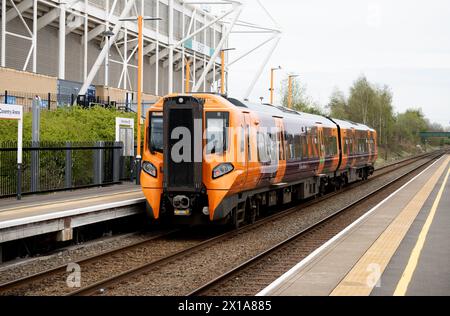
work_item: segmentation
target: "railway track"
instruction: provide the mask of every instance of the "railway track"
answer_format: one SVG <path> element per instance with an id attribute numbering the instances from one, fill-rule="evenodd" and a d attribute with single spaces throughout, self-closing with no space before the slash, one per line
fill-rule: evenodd
<path id="1" fill-rule="evenodd" d="M 395 184 L 428 165 L 436 159 L 431 159 L 412 170 L 390 181 L 381 187 L 358 199 L 352 203 L 340 209 L 310 226 L 300 231 L 294 235 L 273 246 L 213 280 L 199 287 L 187 295 L 192 296 L 218 295 L 222 296 L 231 295 L 237 296 L 242 295 L 254 295 L 264 288 L 289 269 L 314 251 L 327 241 L 344 229 L 355 220 L 364 214 L 370 204 L 368 201 L 372 199 L 379 201 L 378 195 Z M 343 216 L 346 218 L 338 218 Z"/>
<path id="2" fill-rule="evenodd" d="M 95 295 L 105 293 L 109 288 L 135 277 L 145 274 L 149 271 L 156 270 L 169 264 L 175 262 L 182 262 L 185 258 L 208 248 L 226 241 L 227 240 L 246 233 L 268 223 L 286 215 L 298 211 L 299 206 L 296 206 L 285 211 L 264 218 L 254 224 L 243 227 L 237 230 L 226 233 L 204 241 L 196 245 L 182 250 L 167 257 L 143 265 L 120 274 L 101 281 L 71 293 L 68 295 L 82 295 L 80 296 Z M 377 174 L 372 179 L 378 178 L 385 174 L 390 172 L 392 168 L 398 168 L 429 156 L 429 155 L 417 157 L 400 162 L 378 169 Z M 306 207 L 326 200 L 344 191 L 349 191 L 357 185 L 353 185 L 341 191 L 329 194 L 325 196 L 302 204 L 301 207 Z M 228 275 L 229 271 L 210 284 L 212 285 Z M 384 188 L 393 183 L 398 181 L 406 176 L 404 175 L 384 186 Z M 421 164 L 419 168 L 428 163 L 428 161 L 423 164 Z M 197 290 L 191 293 L 195 294 Z M 410 174 L 411 172 L 406 173 Z"/>
<path id="3" fill-rule="evenodd" d="M 119 273 L 107 278 L 92 282 L 86 286 L 78 290 L 74 291 L 67 290 L 61 293 L 50 293 L 54 294 L 79 295 L 91 295 L 100 293 L 111 286 L 118 283 L 139 275 L 147 271 L 152 270 L 174 261 L 178 261 L 191 254 L 202 250 L 252 230 L 254 230 L 268 222 L 272 221 L 297 211 L 299 207 L 303 208 L 323 201 L 343 192 L 351 190 L 357 186 L 357 184 L 353 184 L 340 191 L 331 193 L 311 201 L 306 202 L 278 213 L 271 215 L 260 220 L 254 224 L 210 238 L 206 238 L 200 241 L 194 241 L 191 245 L 187 244 L 179 250 L 173 251 L 166 255 L 161 255 L 158 259 L 138 265 L 131 269 L 125 269 Z M 180 231 L 169 231 L 168 233 L 152 237 L 143 241 L 97 255 L 86 258 L 76 262 L 84 272 L 86 268 L 101 265 L 104 260 L 111 260 L 111 258 L 117 258 L 117 262 L 124 253 L 132 252 L 139 249 L 151 247 L 156 242 L 173 238 L 180 235 Z M 0 285 L 0 295 L 4 295 L 21 293 L 20 288 L 32 288 L 33 284 L 46 282 L 50 279 L 63 278 L 65 281 L 67 265 L 63 265 L 54 269 L 48 270 L 7 283 Z M 410 158 L 384 166 L 376 170 L 374 176 L 365 182 L 371 181 L 392 171 L 433 155 L 432 153 Z M 225 274 L 221 277 L 226 278 Z"/>
<path id="4" fill-rule="evenodd" d="M 129 253 L 141 253 L 145 252 L 145 249 L 150 249 L 155 243 L 168 241 L 169 240 L 179 240 L 187 237 L 182 230 L 174 229 L 145 239 L 131 244 L 98 254 L 84 258 L 75 262 L 80 268 L 82 272 L 90 267 L 94 267 L 100 265 L 106 260 L 113 260 L 117 257 Z M 57 267 L 17 279 L 6 283 L 0 284 L 0 295 L 11 295 L 21 294 L 29 288 L 36 284 L 44 282 L 50 283 L 49 280 L 58 280 L 64 283 L 67 273 L 68 264 L 64 264 Z M 132 264 L 128 263 L 127 269 Z M 161 256 L 167 255 L 166 253 Z"/>

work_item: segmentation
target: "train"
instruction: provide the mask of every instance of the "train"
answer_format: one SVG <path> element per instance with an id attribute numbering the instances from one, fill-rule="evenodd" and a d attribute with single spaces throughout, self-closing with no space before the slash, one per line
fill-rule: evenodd
<path id="1" fill-rule="evenodd" d="M 213 93 L 193 93 L 189 94 L 173 94 L 162 98 L 147 111 L 145 123 L 145 131 L 140 180 L 146 200 L 146 211 L 153 220 L 169 220 L 174 223 L 191 225 L 204 224 L 230 224 L 236 227 L 253 222 L 265 212 L 295 202 L 316 197 L 341 188 L 350 183 L 367 179 L 374 171 L 374 164 L 377 158 L 377 131 L 363 124 L 300 112 L 281 106 L 253 103 Z"/>

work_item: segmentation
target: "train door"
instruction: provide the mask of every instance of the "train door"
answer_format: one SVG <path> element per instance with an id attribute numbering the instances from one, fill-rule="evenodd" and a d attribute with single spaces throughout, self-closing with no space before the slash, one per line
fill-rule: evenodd
<path id="1" fill-rule="evenodd" d="M 323 129 L 321 126 L 317 126 L 317 138 L 318 144 L 317 144 L 319 163 L 317 171 L 318 174 L 321 174 L 323 172 L 325 164 L 325 157 L 324 138 L 324 134 Z"/>
<path id="2" fill-rule="evenodd" d="M 244 112 L 244 120 L 242 128 L 242 132 L 243 142 L 241 145 L 243 146 L 242 150 L 243 154 L 242 163 L 244 167 L 244 171 L 245 175 L 243 185 L 245 187 L 249 179 L 250 166 L 252 158 L 251 147 L 251 118 L 249 113 L 248 112 Z"/>
<path id="3" fill-rule="evenodd" d="M 276 136 L 276 144 L 278 165 L 277 172 L 275 178 L 273 182 L 276 184 L 282 182 L 283 179 L 285 175 L 286 167 L 285 147 L 284 132 L 284 128 L 283 119 L 278 117 L 275 117 L 275 126 L 277 127 Z"/>

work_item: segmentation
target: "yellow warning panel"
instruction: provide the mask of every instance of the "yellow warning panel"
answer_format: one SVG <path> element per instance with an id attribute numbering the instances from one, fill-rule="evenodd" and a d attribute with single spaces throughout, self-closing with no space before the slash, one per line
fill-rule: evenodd
<path id="1" fill-rule="evenodd" d="M 373 289 L 379 282 L 381 276 L 390 260 L 396 251 L 401 242 L 431 193 L 442 174 L 447 170 L 447 166 L 450 161 L 450 157 L 448 155 L 445 160 L 432 176 L 414 197 L 388 227 L 380 236 L 332 292 L 330 295 L 335 296 L 369 296 Z"/>

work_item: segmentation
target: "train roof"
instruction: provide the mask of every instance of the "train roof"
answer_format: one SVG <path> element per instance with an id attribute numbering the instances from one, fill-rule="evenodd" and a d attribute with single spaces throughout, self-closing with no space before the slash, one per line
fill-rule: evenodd
<path id="1" fill-rule="evenodd" d="M 335 122 L 342 128 L 350 129 L 353 128 L 357 130 L 365 131 L 369 131 L 367 130 L 374 132 L 375 130 L 363 124 L 345 120 L 331 118 Z"/>
<path id="2" fill-rule="evenodd" d="M 266 113 L 273 116 L 279 116 L 285 118 L 300 119 L 316 123 L 317 124 L 322 124 L 328 127 L 335 127 L 334 123 L 326 117 L 318 115 L 302 112 L 296 111 L 285 107 L 268 104 L 261 104 L 229 98 L 228 100 L 237 107 L 241 107 L 246 108 L 253 111 Z"/>

